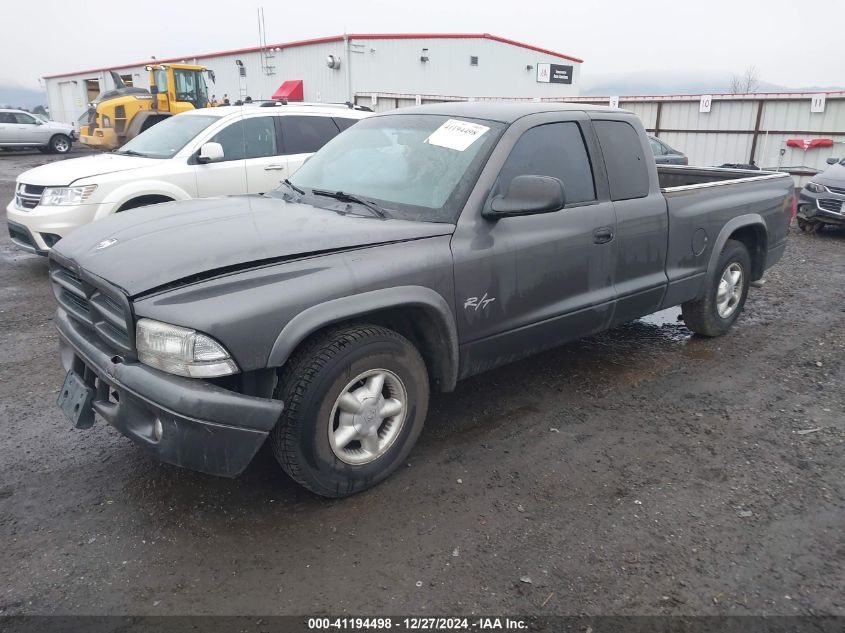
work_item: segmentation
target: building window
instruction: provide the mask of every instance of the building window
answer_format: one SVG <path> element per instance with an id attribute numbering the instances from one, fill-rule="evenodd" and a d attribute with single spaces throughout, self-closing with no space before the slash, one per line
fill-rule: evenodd
<path id="1" fill-rule="evenodd" d="M 133 77 L 131 74 L 121 75 L 120 76 L 125 86 L 130 87 L 134 86 L 133 85 Z"/>
<path id="2" fill-rule="evenodd" d="M 471 56 L 470 59 L 470 65 L 473 66 L 478 66 L 478 56 Z"/>

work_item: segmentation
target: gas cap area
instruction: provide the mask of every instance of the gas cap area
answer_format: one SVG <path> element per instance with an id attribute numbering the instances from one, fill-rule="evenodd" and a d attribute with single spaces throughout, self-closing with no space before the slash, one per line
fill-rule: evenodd
<path id="1" fill-rule="evenodd" d="M 693 253 L 697 256 L 702 254 L 707 246 L 708 240 L 707 232 L 702 228 L 698 228 L 694 233 L 692 237 L 692 244 L 691 244 Z"/>

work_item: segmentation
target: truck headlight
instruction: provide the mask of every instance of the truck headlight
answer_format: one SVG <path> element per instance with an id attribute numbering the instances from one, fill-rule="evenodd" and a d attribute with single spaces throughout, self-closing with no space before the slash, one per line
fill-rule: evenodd
<path id="1" fill-rule="evenodd" d="M 98 185 L 88 185 L 84 186 L 64 187 L 48 187 L 44 190 L 40 201 L 40 205 L 51 206 L 63 206 L 80 204 L 88 200 L 96 189 Z"/>
<path id="2" fill-rule="evenodd" d="M 827 191 L 826 187 L 817 183 L 811 181 L 806 184 L 806 189 L 811 192 L 816 193 L 823 193 Z"/>
<path id="3" fill-rule="evenodd" d="M 136 344 L 139 360 L 146 365 L 177 375 L 196 378 L 206 378 L 230 375 L 239 372 L 238 367 L 226 349 L 211 337 L 193 330 L 141 317 L 136 324 Z"/>

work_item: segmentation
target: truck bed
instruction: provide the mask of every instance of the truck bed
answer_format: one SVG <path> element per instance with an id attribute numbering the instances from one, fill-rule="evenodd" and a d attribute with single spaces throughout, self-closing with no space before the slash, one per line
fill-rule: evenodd
<path id="1" fill-rule="evenodd" d="M 669 284 L 664 306 L 676 305 L 695 296 L 701 286 L 701 280 L 712 258 L 718 255 L 724 245 L 724 236 L 746 220 L 755 219 L 765 227 L 765 240 L 759 252 L 752 252 L 753 267 L 751 279 L 760 279 L 767 268 L 779 259 L 785 245 L 791 214 L 794 185 L 790 174 L 753 170 L 662 165 L 657 167 L 659 183 L 667 204 L 669 231 L 667 266 L 666 272 Z"/>

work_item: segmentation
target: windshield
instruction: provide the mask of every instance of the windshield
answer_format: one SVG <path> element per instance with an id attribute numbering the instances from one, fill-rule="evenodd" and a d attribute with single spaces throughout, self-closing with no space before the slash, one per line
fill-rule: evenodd
<path id="1" fill-rule="evenodd" d="M 120 148 L 115 153 L 137 155 L 152 158 L 171 158 L 198 134 L 219 118 L 214 116 L 193 115 L 189 114 L 170 117 L 146 130 Z"/>
<path id="2" fill-rule="evenodd" d="M 454 222 L 504 125 L 487 120 L 451 119 L 446 116 L 396 114 L 363 119 L 328 143 L 308 160 L 290 179 L 294 185 L 310 194 L 314 191 L 341 192 L 377 202 L 390 217 L 431 222 Z M 309 195 L 309 202 L 317 207 L 332 204 L 331 199 L 324 196 Z"/>

